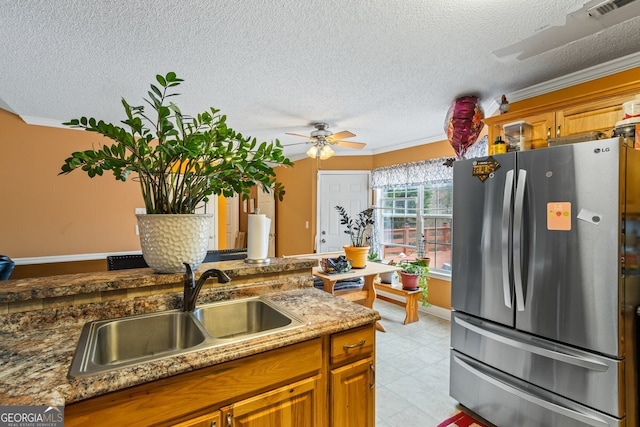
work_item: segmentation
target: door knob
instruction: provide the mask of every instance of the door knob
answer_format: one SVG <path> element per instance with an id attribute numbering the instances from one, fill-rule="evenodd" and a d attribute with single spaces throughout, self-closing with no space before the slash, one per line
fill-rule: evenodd
<path id="1" fill-rule="evenodd" d="M 326 241 L 327 240 L 323 239 L 322 238 L 321 243 L 326 243 Z"/>
<path id="2" fill-rule="evenodd" d="M 326 231 L 322 231 L 321 233 L 322 235 L 326 235 Z"/>

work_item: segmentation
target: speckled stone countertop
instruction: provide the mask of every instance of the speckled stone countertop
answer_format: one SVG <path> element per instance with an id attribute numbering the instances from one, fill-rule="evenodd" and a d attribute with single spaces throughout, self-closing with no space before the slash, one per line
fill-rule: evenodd
<path id="1" fill-rule="evenodd" d="M 232 344 L 218 346 L 120 369 L 83 377 L 67 378 L 68 372 L 82 328 L 86 322 L 105 318 L 105 312 L 113 316 L 131 314 L 128 305 L 142 305 L 144 309 L 132 312 L 158 311 L 176 308 L 176 295 L 154 296 L 128 303 L 122 309 L 122 302 L 109 301 L 84 307 L 56 308 L 0 316 L 0 405 L 63 405 L 117 390 L 285 346 L 333 333 L 372 323 L 379 319 L 379 315 L 374 311 L 313 288 L 307 276 L 298 281 L 290 281 L 285 285 L 261 284 L 241 290 L 226 289 L 222 295 L 219 290 L 203 291 L 198 305 L 223 299 L 233 299 L 262 294 L 304 320 L 305 326 Z M 108 272 L 108 284 L 120 280 L 127 272 Z M 75 291 L 88 285 L 79 280 Z M 92 286 L 102 286 L 97 279 Z M 275 269 L 289 268 L 281 265 Z M 52 290 L 56 286 L 44 286 Z M 162 278 L 168 275 L 154 275 Z M 263 269 L 267 267 L 250 267 Z"/>
<path id="2" fill-rule="evenodd" d="M 78 294 L 144 287 L 177 283 L 182 281 L 182 274 L 154 274 L 150 268 L 75 274 L 12 280 L 0 283 L 0 303 L 22 301 L 40 298 L 60 297 Z M 317 264 L 317 260 L 271 258 L 269 265 L 262 265 L 248 264 L 241 260 L 213 262 L 200 264 L 195 277 L 209 268 L 214 267 L 223 270 L 232 278 L 262 274 L 277 273 L 304 268 L 311 268 Z"/>

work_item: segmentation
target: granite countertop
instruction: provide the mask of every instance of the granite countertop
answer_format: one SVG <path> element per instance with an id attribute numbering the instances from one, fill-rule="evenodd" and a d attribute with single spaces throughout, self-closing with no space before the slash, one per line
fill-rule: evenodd
<path id="1" fill-rule="evenodd" d="M 83 324 L 92 320 L 91 313 L 65 314 L 54 308 L 43 314 L 46 320 L 31 326 L 29 314 L 18 315 L 0 330 L 0 405 L 63 405 L 117 390 L 285 346 L 337 332 L 372 323 L 380 318 L 375 311 L 309 287 L 298 289 L 277 291 L 264 296 L 284 307 L 307 322 L 305 326 L 237 343 L 198 351 L 99 374 L 72 379 L 66 378 Z M 127 274 L 109 272 L 110 278 L 116 279 Z M 45 289 L 62 289 L 50 284 Z M 24 295 L 19 291 L 11 295 Z"/>
<path id="2" fill-rule="evenodd" d="M 183 278 L 183 274 L 154 274 L 150 268 L 72 274 L 11 280 L 3 282 L 0 288 L 0 303 L 26 301 L 39 298 L 49 298 L 96 292 L 181 283 Z M 248 264 L 242 260 L 222 261 L 201 264 L 195 273 L 196 278 L 207 269 L 214 267 L 225 271 L 231 278 L 297 270 L 303 268 L 311 269 L 318 261 L 306 259 L 293 259 L 271 258 L 269 264 L 265 265 Z"/>

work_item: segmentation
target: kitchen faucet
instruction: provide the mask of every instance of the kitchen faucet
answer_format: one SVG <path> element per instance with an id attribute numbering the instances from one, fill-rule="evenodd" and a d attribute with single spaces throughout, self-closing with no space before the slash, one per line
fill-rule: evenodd
<path id="1" fill-rule="evenodd" d="M 227 283 L 231 281 L 228 275 L 219 269 L 210 269 L 202 273 L 202 274 L 196 283 L 194 272 L 188 263 L 183 263 L 186 268 L 183 281 L 184 285 L 184 304 L 183 311 L 193 311 L 195 308 L 198 295 L 205 281 L 209 278 L 215 275 L 219 283 Z"/>

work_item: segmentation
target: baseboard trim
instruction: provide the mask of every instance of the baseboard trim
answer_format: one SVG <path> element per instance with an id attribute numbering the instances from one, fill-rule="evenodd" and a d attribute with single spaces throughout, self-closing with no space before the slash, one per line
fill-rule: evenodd
<path id="1" fill-rule="evenodd" d="M 141 251 L 127 251 L 123 252 L 98 253 L 65 255 L 56 256 L 34 257 L 12 258 L 16 265 L 26 265 L 43 264 L 67 262 L 85 261 L 92 260 L 106 259 L 107 256 L 116 255 L 130 255 L 141 254 Z"/>

